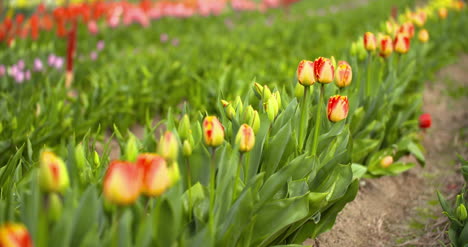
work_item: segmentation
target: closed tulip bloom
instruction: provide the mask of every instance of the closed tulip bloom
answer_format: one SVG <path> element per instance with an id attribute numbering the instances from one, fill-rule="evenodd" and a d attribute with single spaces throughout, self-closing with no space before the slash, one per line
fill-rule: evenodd
<path id="1" fill-rule="evenodd" d="M 248 152 L 252 150 L 254 146 L 255 142 L 255 135 L 253 130 L 249 125 L 245 124 L 243 124 L 239 129 L 239 130 L 236 136 L 236 144 L 238 147 L 240 152 Z"/>
<path id="2" fill-rule="evenodd" d="M 424 43 L 428 42 L 429 38 L 429 34 L 427 30 L 425 29 L 421 29 L 418 33 L 418 38 L 420 42 Z"/>
<path id="3" fill-rule="evenodd" d="M 432 123 L 431 119 L 431 115 L 427 113 L 422 114 L 419 118 L 419 127 L 423 129 L 425 129 L 431 127 L 431 123 Z"/>
<path id="4" fill-rule="evenodd" d="M 447 18 L 448 12 L 446 8 L 442 8 L 438 9 L 438 15 L 441 20 L 443 20 Z"/>
<path id="5" fill-rule="evenodd" d="M 399 33 L 403 33 L 407 35 L 410 39 L 414 36 L 415 32 L 415 29 L 413 23 L 409 22 L 407 22 L 400 26 Z"/>
<path id="6" fill-rule="evenodd" d="M 224 141 L 224 128 L 216 116 L 206 116 L 203 122 L 203 130 L 204 140 L 206 145 L 209 146 L 215 147 L 221 145 Z"/>
<path id="7" fill-rule="evenodd" d="M 402 33 L 400 33 L 395 37 L 394 44 L 394 51 L 400 54 L 404 54 L 408 52 L 410 45 L 410 40 L 408 36 Z"/>
<path id="8" fill-rule="evenodd" d="M 386 168 L 390 166 L 392 163 L 393 165 L 393 161 L 394 161 L 392 156 L 385 156 L 380 162 L 380 164 L 382 168 Z"/>
<path id="9" fill-rule="evenodd" d="M 4 223 L 0 228 L 0 247 L 33 247 L 32 239 L 27 229 L 23 224 L 13 223 Z"/>
<path id="10" fill-rule="evenodd" d="M 327 110 L 328 119 L 332 122 L 337 122 L 342 120 L 346 118 L 348 114 L 349 106 L 348 100 L 347 96 L 344 96 L 336 95 L 329 98 Z"/>
<path id="11" fill-rule="evenodd" d="M 393 51 L 393 43 L 392 39 L 389 35 L 385 35 L 380 39 L 379 44 L 379 55 L 385 58 L 391 55 Z"/>
<path id="12" fill-rule="evenodd" d="M 178 142 L 175 136 L 172 132 L 168 131 L 162 136 L 161 135 L 160 141 L 158 147 L 158 153 L 163 157 L 168 160 L 173 161 L 177 160 L 179 147 Z"/>
<path id="13" fill-rule="evenodd" d="M 166 162 L 163 157 L 156 154 L 147 153 L 139 155 L 137 159 L 136 164 L 141 170 L 143 174 L 143 177 L 141 190 L 144 195 L 151 197 L 158 196 L 164 193 L 168 189 L 170 185 L 170 181 L 169 170 Z"/>
<path id="14" fill-rule="evenodd" d="M 310 86 L 314 84 L 315 83 L 314 70 L 314 62 L 306 60 L 302 60 L 299 64 L 297 70 L 297 78 L 299 83 L 304 86 Z"/>
<path id="15" fill-rule="evenodd" d="M 338 87 L 342 88 L 350 85 L 352 80 L 352 69 L 350 65 L 345 61 L 339 61 L 338 64 L 335 77 L 335 82 Z"/>
<path id="16" fill-rule="evenodd" d="M 261 122 L 259 114 L 257 110 L 254 110 L 253 116 L 252 118 L 252 122 L 251 120 L 250 124 L 252 127 L 254 131 L 254 133 L 257 133 L 259 131 Z"/>
<path id="17" fill-rule="evenodd" d="M 63 160 L 50 151 L 43 151 L 40 156 L 40 161 L 39 180 L 41 189 L 47 192 L 62 192 L 69 187 L 69 178 L 67 169 L 65 164 Z"/>
<path id="18" fill-rule="evenodd" d="M 103 186 L 103 192 L 105 197 L 109 202 L 114 203 L 118 205 L 127 205 L 131 204 L 135 202 L 139 196 L 142 189 L 143 172 L 138 166 L 130 162 L 118 161 L 113 161 L 109 166 L 104 177 Z"/>
<path id="19" fill-rule="evenodd" d="M 320 83 L 327 84 L 333 81 L 334 79 L 334 67 L 330 59 L 322 57 L 318 57 L 314 62 L 314 74 L 316 81 Z"/>
<path id="20" fill-rule="evenodd" d="M 368 51 L 374 51 L 377 47 L 375 35 L 371 32 L 366 32 L 364 35 L 364 48 Z"/>

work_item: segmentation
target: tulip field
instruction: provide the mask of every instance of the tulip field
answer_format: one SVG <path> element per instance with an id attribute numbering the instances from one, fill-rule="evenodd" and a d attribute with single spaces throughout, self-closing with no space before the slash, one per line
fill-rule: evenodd
<path id="1" fill-rule="evenodd" d="M 399 0 L 387 1 L 343 0 L 323 1 L 301 0 L 143 0 L 37 1 L 3 0 L 0 7 L 0 247 L 129 246 L 254 246 L 421 246 L 410 239 L 380 239 L 361 244 L 339 243 L 324 233 L 332 232 L 341 215 L 368 190 L 365 185 L 381 179 L 406 177 L 414 169 L 431 172 L 432 149 L 426 145 L 434 124 L 443 117 L 425 107 L 427 89 L 439 70 L 456 62 L 459 56 L 468 52 L 468 9 L 464 0 Z M 456 191 L 436 190 L 430 192 L 436 199 L 437 216 L 427 220 L 424 225 L 444 226 L 425 246 L 468 246 L 467 191 L 458 187 Z M 459 175 L 458 186 L 468 182 L 468 158 L 463 151 L 449 155 L 460 165 L 448 168 Z M 454 145 L 462 149 L 468 146 L 467 121 L 462 118 L 463 123 Z M 463 87 L 449 91 L 467 100 L 468 80 L 465 76 Z M 358 217 L 343 228 L 360 228 Z"/>

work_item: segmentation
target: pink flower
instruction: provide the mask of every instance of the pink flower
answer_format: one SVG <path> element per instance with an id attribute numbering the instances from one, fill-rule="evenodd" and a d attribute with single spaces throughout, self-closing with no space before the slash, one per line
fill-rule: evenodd
<path id="1" fill-rule="evenodd" d="M 105 44 L 103 40 L 99 40 L 101 41 L 98 41 L 97 46 L 96 46 L 98 51 L 102 51 L 105 47 Z"/>
<path id="2" fill-rule="evenodd" d="M 92 20 L 88 22 L 88 30 L 91 34 L 96 35 L 99 31 L 98 26 L 96 22 L 97 21 Z"/>
<path id="3" fill-rule="evenodd" d="M 93 61 L 95 61 L 97 58 L 98 57 L 97 52 L 94 51 L 90 53 L 90 59 Z"/>
<path id="4" fill-rule="evenodd" d="M 174 46 L 178 46 L 179 44 L 179 39 L 175 38 L 171 41 L 171 44 Z"/>
<path id="5" fill-rule="evenodd" d="M 24 60 L 19 60 L 17 64 L 18 68 L 21 70 L 23 70 L 25 68 L 25 64 Z"/>
<path id="6" fill-rule="evenodd" d="M 169 39 L 169 38 L 168 34 L 164 33 L 160 35 L 160 39 L 161 43 L 166 43 Z"/>
<path id="7" fill-rule="evenodd" d="M 25 78 L 26 80 L 30 80 L 31 78 L 31 74 L 30 70 L 27 70 L 25 73 Z"/>
<path id="8" fill-rule="evenodd" d="M 18 83 L 20 84 L 24 82 L 25 76 L 23 72 L 19 71 L 15 74 L 14 73 L 14 78 L 17 84 Z"/>
<path id="9" fill-rule="evenodd" d="M 6 72 L 6 69 L 4 65 L 0 65 L 0 76 L 4 76 Z"/>
<path id="10" fill-rule="evenodd" d="M 50 54 L 48 57 L 48 62 L 49 66 L 54 66 L 57 59 L 57 58 L 54 54 Z"/>
<path id="11" fill-rule="evenodd" d="M 37 57 L 34 61 L 34 71 L 39 72 L 43 70 L 43 65 L 42 61 L 38 58 Z"/>
<path id="12" fill-rule="evenodd" d="M 56 69 L 60 69 L 62 68 L 64 63 L 64 59 L 60 57 L 56 57 L 55 61 L 54 66 Z"/>

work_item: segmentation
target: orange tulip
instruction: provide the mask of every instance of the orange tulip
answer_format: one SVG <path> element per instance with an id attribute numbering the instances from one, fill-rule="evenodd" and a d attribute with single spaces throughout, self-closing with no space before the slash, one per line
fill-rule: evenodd
<path id="1" fill-rule="evenodd" d="M 33 247 L 33 243 L 30 235 L 27 229 L 23 224 L 13 223 L 4 223 L 0 228 L 0 247 Z"/>
<path id="2" fill-rule="evenodd" d="M 408 52 L 410 45 L 410 40 L 408 36 L 402 33 L 400 33 L 395 37 L 394 44 L 393 43 L 395 52 L 402 54 L 404 54 Z"/>
<path id="3" fill-rule="evenodd" d="M 332 122 L 337 122 L 342 120 L 346 118 L 348 114 L 349 106 L 349 104 L 347 96 L 344 96 L 336 95 L 329 98 L 327 111 L 328 119 Z"/>
<path id="4" fill-rule="evenodd" d="M 420 42 L 424 43 L 428 42 L 429 38 L 429 34 L 427 30 L 425 29 L 421 29 L 418 33 L 418 38 Z"/>
<path id="5" fill-rule="evenodd" d="M 345 61 L 339 61 L 338 64 L 338 66 L 335 77 L 335 82 L 338 87 L 342 88 L 350 85 L 352 80 L 352 69 L 350 65 Z"/>
<path id="6" fill-rule="evenodd" d="M 109 201 L 116 204 L 121 205 L 127 205 L 131 204 L 136 201 L 140 194 L 142 186 L 142 182 L 143 174 L 140 168 L 134 164 L 129 162 L 119 161 L 113 161 L 109 166 L 106 173 L 104 177 L 103 186 L 103 190 L 105 198 Z"/>
<path id="7" fill-rule="evenodd" d="M 206 116 L 203 122 L 203 132 L 205 144 L 208 146 L 216 147 L 222 144 L 224 140 L 224 128 L 223 126 L 216 116 Z"/>
<path id="8" fill-rule="evenodd" d="M 314 84 L 315 83 L 314 68 L 314 62 L 306 60 L 302 60 L 299 64 L 297 70 L 297 78 L 299 83 L 304 86 L 310 86 Z"/>
<path id="9" fill-rule="evenodd" d="M 376 39 L 374 34 L 370 32 L 366 32 L 364 35 L 364 48 L 368 51 L 374 51 L 376 48 Z"/>
<path id="10" fill-rule="evenodd" d="M 165 160 L 160 155 L 147 153 L 145 154 L 140 154 L 137 159 L 136 164 L 141 170 L 143 173 L 142 192 L 146 195 L 151 197 L 158 196 L 162 194 L 169 188 L 170 184 L 170 180 L 169 171 Z"/>
<path id="11" fill-rule="evenodd" d="M 236 144 L 239 148 L 239 151 L 244 152 L 248 152 L 252 150 L 254 146 L 255 142 L 255 135 L 253 130 L 249 125 L 245 124 L 243 124 L 239 129 L 239 130 L 236 136 Z"/>
<path id="12" fill-rule="evenodd" d="M 314 62 L 314 66 L 313 64 L 314 70 L 314 74 L 316 81 L 320 83 L 327 84 L 333 81 L 334 79 L 334 67 L 330 59 L 322 57 L 318 57 Z"/>
<path id="13" fill-rule="evenodd" d="M 69 187 L 69 178 L 67 169 L 65 164 L 63 160 L 50 151 L 43 151 L 40 156 L 40 161 L 39 180 L 41 189 L 47 192 L 62 192 Z"/>
<path id="14" fill-rule="evenodd" d="M 448 14 L 448 12 L 446 8 L 441 8 L 439 9 L 438 10 L 438 15 L 441 20 L 443 20 L 447 18 Z"/>

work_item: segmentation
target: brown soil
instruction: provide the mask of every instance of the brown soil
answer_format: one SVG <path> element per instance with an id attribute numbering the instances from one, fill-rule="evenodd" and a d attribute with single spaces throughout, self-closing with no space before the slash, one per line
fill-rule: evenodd
<path id="1" fill-rule="evenodd" d="M 468 84 L 468 55 L 463 55 L 457 63 L 448 66 L 437 73 L 435 82 L 428 82 L 424 94 L 424 112 L 432 114 L 432 127 L 423 135 L 423 144 L 426 149 L 426 159 L 427 163 L 425 168 L 418 167 L 398 176 L 367 180 L 362 180 L 360 191 L 355 201 L 351 202 L 338 217 L 336 224 L 332 230 L 322 235 L 315 241 L 310 240 L 304 244 L 323 246 L 370 246 L 374 247 L 385 246 L 440 246 L 448 241 L 445 232 L 447 225 L 437 200 L 436 191 L 442 191 L 444 195 L 453 196 L 460 191 L 463 180 L 459 172 L 459 163 L 455 155 L 460 154 L 466 159 L 468 155 L 468 98 L 465 91 L 460 97 L 450 96 L 459 89 L 467 90 Z"/>

